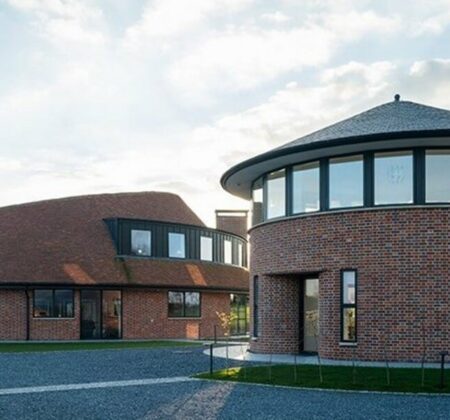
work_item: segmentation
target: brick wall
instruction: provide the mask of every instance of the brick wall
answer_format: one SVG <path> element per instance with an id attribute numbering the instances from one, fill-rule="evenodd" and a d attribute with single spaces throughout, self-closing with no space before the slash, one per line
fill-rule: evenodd
<path id="1" fill-rule="evenodd" d="M 201 292 L 201 318 L 172 319 L 168 318 L 167 291 L 158 292 L 152 291 L 127 289 L 122 292 L 123 318 L 123 339 L 179 338 L 209 338 L 214 336 L 214 325 L 218 325 L 217 332 L 220 337 L 223 333 L 220 328 L 216 312 L 230 312 L 230 295 L 225 293 Z M 30 340 L 78 340 L 80 336 L 80 293 L 77 289 L 74 294 L 74 318 L 66 319 L 55 319 L 33 318 L 32 291 L 29 292 Z M 0 340 L 26 340 L 26 296 L 24 290 L 0 290 Z"/>
<path id="2" fill-rule="evenodd" d="M 425 339 L 427 359 L 435 361 L 440 350 L 450 350 L 450 281 L 449 262 L 450 240 L 450 210 L 446 208 L 404 208 L 400 209 L 381 209 L 310 215 L 263 225 L 252 230 L 250 234 L 251 258 L 251 274 L 260 276 L 260 337 L 250 346 L 253 352 L 294 353 L 299 345 L 299 304 L 298 285 L 305 273 L 319 273 L 320 325 L 319 351 L 323 357 L 339 359 L 351 358 L 353 350 L 359 360 L 406 360 L 417 361 L 421 359 Z M 340 269 L 353 268 L 358 270 L 358 285 L 357 290 L 358 308 L 357 318 L 358 344 L 355 350 L 340 345 Z"/>
<path id="3" fill-rule="evenodd" d="M 247 211 L 216 211 L 216 228 L 228 232 L 233 233 L 242 237 L 247 238 L 248 224 L 248 215 Z"/>
<path id="4" fill-rule="evenodd" d="M 26 339 L 26 296 L 24 290 L 0 290 L 0 339 L 7 340 L 22 340 Z"/>
<path id="5" fill-rule="evenodd" d="M 226 293 L 221 293 L 201 292 L 201 318 L 168 318 L 168 312 L 167 291 L 160 292 L 137 290 L 125 290 L 123 293 L 123 331 L 125 339 L 152 338 L 209 338 L 214 336 L 214 325 L 219 325 L 216 312 L 230 312 L 230 295 Z M 221 330 L 218 326 L 217 330 L 219 335 L 223 335 Z"/>

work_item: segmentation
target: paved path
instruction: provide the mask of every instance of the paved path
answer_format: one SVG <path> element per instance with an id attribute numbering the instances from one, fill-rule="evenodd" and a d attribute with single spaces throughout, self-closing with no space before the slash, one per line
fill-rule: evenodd
<path id="1" fill-rule="evenodd" d="M 0 419 L 197 419 L 251 419 L 373 419 L 448 419 L 450 411 L 450 397 L 399 396 L 391 395 L 310 391 L 253 385 L 195 380 L 186 377 L 196 372 L 207 370 L 209 361 L 201 349 L 177 348 L 173 349 L 108 350 L 17 354 L 0 354 Z M 225 360 L 216 360 L 217 366 L 224 366 Z"/>
<path id="2" fill-rule="evenodd" d="M 228 351 L 228 359 L 236 361 L 241 361 L 260 363 L 287 364 L 301 364 L 318 365 L 318 355 L 297 355 L 275 354 L 271 355 L 265 354 L 256 354 L 247 351 L 248 346 L 245 342 L 238 345 L 229 346 Z M 389 362 L 389 366 L 395 368 L 421 368 L 421 363 L 413 362 Z M 321 363 L 324 365 L 347 366 L 352 366 L 352 360 L 334 360 L 321 358 Z M 385 367 L 385 362 L 356 361 L 356 366 L 379 367 Z M 225 346 L 216 346 L 213 351 L 214 356 L 222 359 L 226 358 L 227 351 Z M 440 363 L 425 363 L 426 368 L 440 368 Z M 450 370 L 450 363 L 446 362 L 445 368 Z M 208 355 L 210 350 L 206 349 L 203 354 Z"/>

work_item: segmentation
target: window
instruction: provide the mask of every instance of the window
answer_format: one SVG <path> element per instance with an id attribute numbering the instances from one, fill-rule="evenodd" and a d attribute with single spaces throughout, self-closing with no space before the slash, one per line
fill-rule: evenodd
<path id="1" fill-rule="evenodd" d="M 200 292 L 174 292 L 170 291 L 168 294 L 168 316 L 176 318 L 182 317 L 186 317 L 193 318 L 200 317 Z"/>
<path id="2" fill-rule="evenodd" d="M 330 208 L 336 208 L 357 207 L 363 205 L 363 185 L 364 181 L 363 168 L 363 157 L 360 155 L 347 157 L 330 159 L 329 172 L 329 198 Z"/>
<path id="3" fill-rule="evenodd" d="M 243 265 L 243 245 L 242 243 L 238 243 L 238 265 L 242 267 Z"/>
<path id="4" fill-rule="evenodd" d="M 357 317 L 356 307 L 357 295 L 356 297 L 357 277 L 356 270 L 345 270 L 341 272 L 341 340 L 345 342 L 356 342 L 356 315 Z"/>
<path id="5" fill-rule="evenodd" d="M 224 240 L 224 263 L 228 264 L 232 264 L 232 242 L 229 240 Z"/>
<path id="6" fill-rule="evenodd" d="M 299 213 L 317 211 L 320 207 L 320 177 L 319 162 L 314 162 L 306 164 L 294 166 L 293 171 L 293 213 Z"/>
<path id="7" fill-rule="evenodd" d="M 213 259 L 213 249 L 212 251 L 213 243 L 213 239 L 210 237 L 201 236 L 200 239 L 200 251 L 201 257 L 200 255 L 201 260 L 208 261 L 212 261 Z"/>
<path id="8" fill-rule="evenodd" d="M 285 192 L 285 169 L 271 173 L 267 177 L 267 219 L 283 216 L 285 215 L 285 206 L 286 201 Z"/>
<path id="9" fill-rule="evenodd" d="M 252 218 L 253 225 L 263 222 L 263 182 L 262 178 L 257 179 L 253 184 L 252 199 L 253 203 Z"/>
<path id="10" fill-rule="evenodd" d="M 33 316 L 37 318 L 72 318 L 74 315 L 74 311 L 73 290 L 65 289 L 39 289 L 34 291 L 33 298 L 34 296 L 33 309 Z"/>
<path id="11" fill-rule="evenodd" d="M 258 321 L 259 311 L 259 281 L 258 276 L 254 276 L 253 281 L 253 335 L 254 337 L 258 337 L 259 333 L 259 325 Z"/>
<path id="12" fill-rule="evenodd" d="M 379 153 L 375 154 L 375 205 L 392 204 L 404 204 L 413 202 L 413 161 L 412 152 L 399 152 Z"/>
<path id="13" fill-rule="evenodd" d="M 426 150 L 426 201 L 430 203 L 437 202 L 450 202 L 450 150 Z"/>
<path id="14" fill-rule="evenodd" d="M 131 254 L 139 256 L 151 256 L 151 232 L 146 230 L 137 230 L 131 229 Z"/>
<path id="15" fill-rule="evenodd" d="M 180 233 L 169 233 L 169 257 L 174 258 L 185 258 L 185 235 Z"/>

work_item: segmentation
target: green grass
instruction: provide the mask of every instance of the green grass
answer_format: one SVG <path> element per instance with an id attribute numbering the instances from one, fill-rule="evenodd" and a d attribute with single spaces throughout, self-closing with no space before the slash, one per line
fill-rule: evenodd
<path id="1" fill-rule="evenodd" d="M 167 347 L 172 347 L 201 346 L 201 343 L 174 341 L 122 341 L 100 342 L 81 342 L 50 342 L 46 343 L 42 342 L 36 343 L 32 342 L 22 343 L 0 343 L 0 353 L 33 352 L 62 351 L 85 350 L 118 349 L 158 348 Z"/>
<path id="2" fill-rule="evenodd" d="M 424 387 L 421 386 L 422 370 L 414 368 L 390 368 L 390 385 L 387 384 L 386 368 L 356 367 L 355 374 L 355 384 L 353 380 L 353 370 L 351 366 L 322 366 L 323 383 L 320 382 L 318 365 L 303 365 L 297 366 L 297 374 L 295 378 L 295 367 L 291 365 L 277 365 L 270 368 L 266 366 L 226 369 L 214 372 L 212 376 L 207 372 L 196 376 L 200 378 L 254 383 L 280 385 L 296 387 L 334 389 L 395 392 L 428 393 L 450 393 L 450 371 L 446 370 L 446 387 L 442 389 L 438 386 L 440 379 L 440 369 L 425 369 Z"/>

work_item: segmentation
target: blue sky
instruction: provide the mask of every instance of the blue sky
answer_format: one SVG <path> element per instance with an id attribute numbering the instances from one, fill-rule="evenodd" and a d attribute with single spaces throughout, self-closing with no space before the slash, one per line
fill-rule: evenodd
<path id="1" fill-rule="evenodd" d="M 150 0 L 0 0 L 0 175 L 3 180 L 0 198 L 1 205 L 80 194 L 123 191 L 161 190 L 179 193 L 205 221 L 212 225 L 214 208 L 246 208 L 249 204 L 222 191 L 219 184 L 220 175 L 233 164 L 355 113 L 392 99 L 397 92 L 405 99 L 450 109 L 450 0 L 383 1 L 321 0 L 256 1 L 252 0 Z"/>

